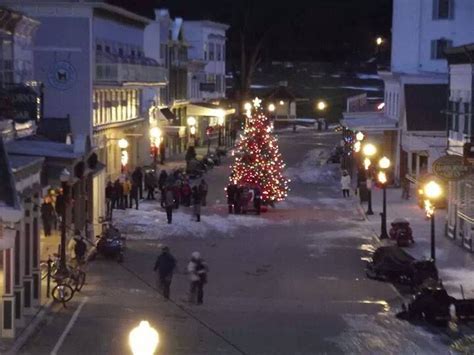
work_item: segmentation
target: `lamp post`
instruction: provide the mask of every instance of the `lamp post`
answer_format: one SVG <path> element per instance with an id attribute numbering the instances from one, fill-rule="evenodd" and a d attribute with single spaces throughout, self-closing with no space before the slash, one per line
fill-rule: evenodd
<path id="1" fill-rule="evenodd" d="M 369 168 L 371 164 L 371 162 L 370 158 L 374 156 L 375 155 L 377 151 L 376 147 L 372 144 L 368 143 L 363 146 L 362 150 L 363 154 L 365 157 L 364 162 L 364 166 L 366 174 L 366 184 L 368 192 L 368 209 L 366 213 L 368 215 L 373 215 L 374 213 L 372 209 L 372 195 L 371 191 L 372 185 L 372 177 L 370 173 Z"/>
<path id="2" fill-rule="evenodd" d="M 62 216 L 61 231 L 60 258 L 60 263 L 58 272 L 63 275 L 67 274 L 66 255 L 66 227 L 67 221 L 66 221 L 68 205 L 69 195 L 69 185 L 68 185 L 71 175 L 69 171 L 65 167 L 60 174 L 60 178 L 64 203 L 63 204 L 63 209 L 61 212 Z"/>
<path id="3" fill-rule="evenodd" d="M 436 260 L 435 245 L 435 207 L 433 203 L 435 201 L 443 194 L 442 189 L 440 185 L 435 181 L 431 180 L 423 187 L 424 196 L 427 196 L 428 199 L 424 201 L 425 203 L 425 209 L 427 217 L 431 219 L 431 258 L 434 262 Z"/>
<path id="4" fill-rule="evenodd" d="M 378 181 L 382 184 L 383 190 L 383 211 L 381 215 L 382 219 L 381 224 L 381 234 L 379 238 L 384 239 L 388 238 L 387 229 L 387 224 L 386 201 L 386 189 L 387 179 L 386 170 L 390 167 L 391 161 L 386 157 L 382 157 L 379 161 L 379 168 L 382 170 L 378 174 Z"/>
<path id="5" fill-rule="evenodd" d="M 153 355 L 158 347 L 160 339 L 159 338 L 159 333 L 152 327 L 150 325 L 148 321 L 141 321 L 139 325 L 133 329 L 129 334 L 129 344 L 132 351 L 133 355 Z"/>
<path id="6" fill-rule="evenodd" d="M 321 100 L 317 102 L 316 106 L 318 113 L 319 111 L 318 118 L 318 129 L 319 131 L 322 130 L 322 123 L 321 121 L 323 113 L 326 109 L 327 108 L 327 104 L 325 101 Z"/>
<path id="7" fill-rule="evenodd" d="M 155 169 L 156 169 L 158 151 L 161 140 L 161 131 L 158 127 L 154 127 L 150 129 L 150 133 L 151 143 L 153 155 L 153 161 Z"/>
<path id="8" fill-rule="evenodd" d="M 128 163 L 128 152 L 125 150 L 127 149 L 129 145 L 128 141 L 124 138 L 123 138 L 118 141 L 118 145 L 121 150 L 121 173 L 124 173 L 127 165 Z"/>

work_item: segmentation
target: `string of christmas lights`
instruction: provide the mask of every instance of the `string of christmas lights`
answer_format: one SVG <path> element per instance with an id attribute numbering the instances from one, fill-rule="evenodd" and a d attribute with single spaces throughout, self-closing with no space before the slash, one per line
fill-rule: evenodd
<path id="1" fill-rule="evenodd" d="M 248 116 L 247 124 L 243 133 L 240 137 L 240 141 L 236 149 L 235 158 L 230 179 L 232 183 L 242 186 L 259 186 L 262 193 L 262 202 L 265 204 L 271 204 L 278 201 L 282 201 L 286 197 L 289 190 L 288 183 L 290 181 L 283 176 L 283 171 L 285 164 L 279 151 L 277 138 L 273 134 L 273 128 L 271 122 L 265 114 L 260 106 L 260 101 L 257 97 L 254 101 L 253 110 Z"/>

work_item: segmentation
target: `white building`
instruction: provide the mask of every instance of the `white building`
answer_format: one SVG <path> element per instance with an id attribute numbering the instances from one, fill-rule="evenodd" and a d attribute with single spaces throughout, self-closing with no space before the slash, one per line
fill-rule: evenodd
<path id="1" fill-rule="evenodd" d="M 474 45 L 470 44 L 451 48 L 446 52 L 449 63 L 449 102 L 447 110 L 448 126 L 448 155 L 463 156 L 466 165 L 467 161 L 472 164 L 474 156 L 473 142 L 474 130 L 473 118 L 474 72 L 473 65 Z M 469 250 L 474 251 L 473 241 L 474 237 L 474 180 L 472 175 L 457 181 L 449 182 L 448 214 L 447 219 L 447 235 Z"/>
<path id="2" fill-rule="evenodd" d="M 183 29 L 185 37 L 190 46 L 188 53 L 189 59 L 193 66 L 190 72 L 189 90 L 189 98 L 191 102 L 215 99 L 224 98 L 226 87 L 225 83 L 226 57 L 226 32 L 229 26 L 227 25 L 210 21 L 184 21 Z"/>

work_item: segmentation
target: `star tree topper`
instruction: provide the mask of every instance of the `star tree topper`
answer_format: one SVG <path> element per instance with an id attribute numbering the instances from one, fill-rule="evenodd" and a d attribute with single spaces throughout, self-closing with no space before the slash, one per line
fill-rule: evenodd
<path id="1" fill-rule="evenodd" d="M 253 104 L 255 108 L 259 108 L 261 104 L 262 100 L 257 97 L 253 100 Z"/>

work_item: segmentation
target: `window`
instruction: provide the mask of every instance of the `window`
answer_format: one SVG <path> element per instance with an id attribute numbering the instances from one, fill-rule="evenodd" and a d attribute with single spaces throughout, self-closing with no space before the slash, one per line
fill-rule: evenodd
<path id="1" fill-rule="evenodd" d="M 96 50 L 100 52 L 101 50 L 102 52 L 102 45 L 101 44 L 97 44 L 96 46 Z"/>
<path id="2" fill-rule="evenodd" d="M 464 103 L 464 125 L 463 133 L 465 134 L 469 134 L 469 123 L 471 119 L 470 112 L 470 104 L 468 103 Z"/>
<path id="3" fill-rule="evenodd" d="M 454 17 L 454 0 L 433 0 L 433 19 L 436 20 L 449 19 L 453 19 Z"/>
<path id="4" fill-rule="evenodd" d="M 216 44 L 216 51 L 217 57 L 217 61 L 221 61 L 222 56 L 221 52 L 222 48 L 220 44 Z"/>
<path id="5" fill-rule="evenodd" d="M 105 52 L 110 53 L 110 46 L 106 45 L 108 46 L 105 46 Z"/>
<path id="6" fill-rule="evenodd" d="M 208 46 L 207 43 L 204 43 L 203 49 L 204 55 L 204 60 L 207 61 Z"/>
<path id="7" fill-rule="evenodd" d="M 215 48 L 214 43 L 209 43 L 209 60 L 212 61 L 216 58 L 215 57 L 214 54 L 215 54 L 214 50 Z"/>
<path id="8" fill-rule="evenodd" d="M 448 48 L 452 47 L 452 41 L 447 39 L 442 39 L 432 40 L 431 43 L 431 59 L 437 60 L 446 58 L 445 57 L 445 55 L 444 51 Z"/>

